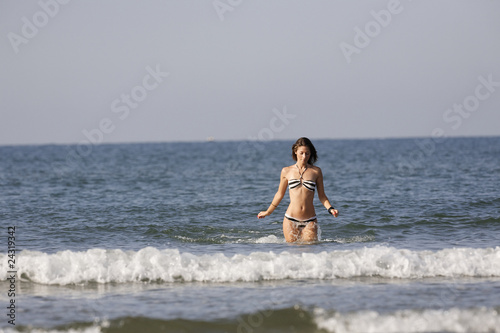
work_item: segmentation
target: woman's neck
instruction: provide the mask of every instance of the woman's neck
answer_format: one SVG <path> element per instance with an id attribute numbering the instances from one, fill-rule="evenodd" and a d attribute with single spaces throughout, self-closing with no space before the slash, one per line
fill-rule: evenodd
<path id="1" fill-rule="evenodd" d="M 307 167 L 307 163 L 303 163 L 297 162 L 296 165 L 298 168 L 302 170 L 303 169 Z"/>

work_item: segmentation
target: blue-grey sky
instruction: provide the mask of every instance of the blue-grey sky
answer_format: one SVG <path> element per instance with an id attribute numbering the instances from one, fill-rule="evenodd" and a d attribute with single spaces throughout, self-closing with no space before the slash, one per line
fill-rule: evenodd
<path id="1" fill-rule="evenodd" d="M 384 138 L 388 137 L 500 135 L 500 1 L 442 0 L 438 1 L 384 0 L 380 1 L 240 0 L 84 0 L 58 0 L 20 1 L 0 1 L 0 144 L 29 144 L 95 142 L 199 141 L 211 137 L 222 140 L 315 138 Z"/>

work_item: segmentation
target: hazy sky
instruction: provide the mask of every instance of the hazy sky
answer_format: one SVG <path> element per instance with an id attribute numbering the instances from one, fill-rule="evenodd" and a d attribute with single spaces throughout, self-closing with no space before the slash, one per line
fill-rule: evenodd
<path id="1" fill-rule="evenodd" d="M 300 136 L 315 138 L 374 138 L 443 135 L 449 136 L 500 135 L 500 1 L 444 0 L 359 1 L 265 0 L 112 0 L 50 0 L 28 1 L 0 0 L 0 144 L 104 142 L 195 141 L 213 137 L 217 140 L 274 139 L 294 139 Z"/>

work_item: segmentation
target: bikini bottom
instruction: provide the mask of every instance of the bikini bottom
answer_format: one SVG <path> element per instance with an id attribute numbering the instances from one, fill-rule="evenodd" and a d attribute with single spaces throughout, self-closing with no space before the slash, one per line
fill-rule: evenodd
<path id="1" fill-rule="evenodd" d="M 316 220 L 318 218 L 315 216 L 304 220 L 300 220 L 292 217 L 286 214 L 285 213 L 285 217 L 289 220 L 293 222 L 295 227 L 300 228 L 304 228 L 308 223 Z"/>

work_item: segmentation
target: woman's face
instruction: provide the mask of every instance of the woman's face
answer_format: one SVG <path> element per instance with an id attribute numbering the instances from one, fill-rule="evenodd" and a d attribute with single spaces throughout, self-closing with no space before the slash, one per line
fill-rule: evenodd
<path id="1" fill-rule="evenodd" d="M 308 161 L 310 157 L 310 149 L 306 146 L 299 146 L 296 152 L 297 162 L 300 162 L 306 164 Z"/>

